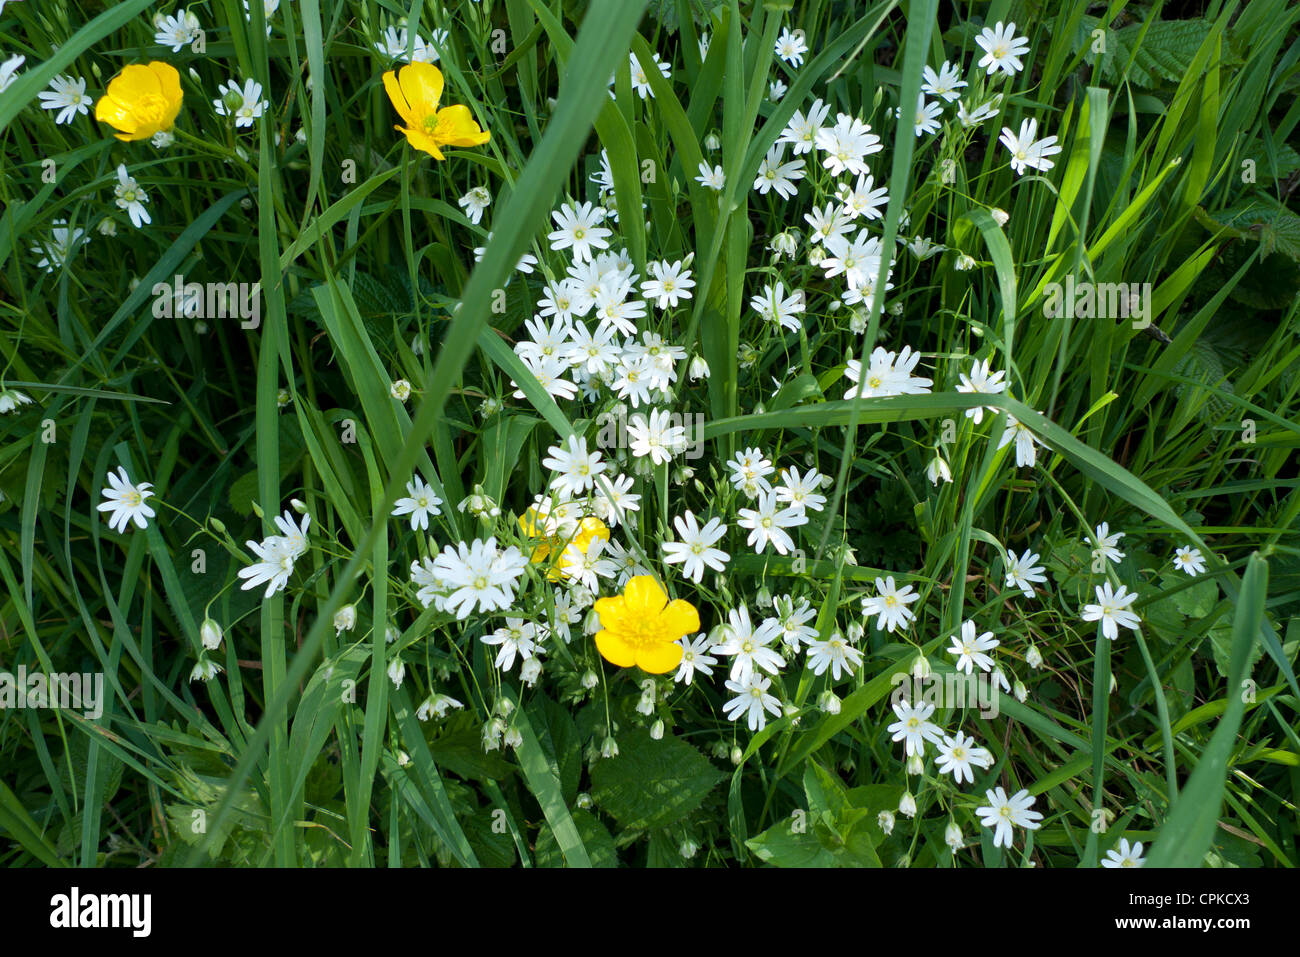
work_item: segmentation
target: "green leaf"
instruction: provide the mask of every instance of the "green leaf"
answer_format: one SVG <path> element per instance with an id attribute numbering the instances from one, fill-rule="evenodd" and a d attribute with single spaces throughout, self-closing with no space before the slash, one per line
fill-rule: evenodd
<path id="1" fill-rule="evenodd" d="M 725 776 L 700 752 L 679 738 L 668 737 L 654 741 L 646 731 L 639 729 L 620 738 L 618 757 L 599 761 L 592 769 L 592 795 L 597 804 L 627 829 L 648 829 L 672 824 L 698 808 L 706 796 Z"/>

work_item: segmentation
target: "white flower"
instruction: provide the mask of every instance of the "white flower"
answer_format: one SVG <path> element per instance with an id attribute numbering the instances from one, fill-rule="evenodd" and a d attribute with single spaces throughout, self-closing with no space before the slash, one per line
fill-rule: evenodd
<path id="1" fill-rule="evenodd" d="M 913 592 L 912 586 L 896 587 L 892 574 L 884 579 L 875 578 L 875 586 L 878 594 L 864 599 L 862 605 L 863 614 L 867 616 L 877 615 L 876 627 L 880 630 L 892 632 L 901 627 L 906 627 L 915 617 L 907 605 L 919 599 L 920 595 Z"/>
<path id="2" fill-rule="evenodd" d="M 1206 563 L 1199 549 L 1189 546 L 1184 546 L 1177 549 L 1173 561 L 1175 566 L 1190 576 L 1194 577 L 1198 574 L 1204 572 L 1206 568 Z"/>
<path id="3" fill-rule="evenodd" d="M 1004 393 L 1007 387 L 1004 370 L 990 372 L 990 364 L 988 360 L 976 360 L 969 375 L 963 373 L 959 374 L 960 382 L 956 387 L 956 391 L 964 393 L 998 394 Z M 998 409 L 989 407 L 973 407 L 965 410 L 966 417 L 971 418 L 977 425 L 981 423 L 984 411 L 996 413 Z"/>
<path id="4" fill-rule="evenodd" d="M 845 394 L 846 400 L 860 397 L 889 396 L 907 394 L 924 394 L 929 392 L 933 383 L 931 379 L 912 375 L 920 360 L 920 353 L 914 352 L 907 345 L 897 354 L 878 346 L 873 350 L 866 376 L 862 375 L 860 361 L 855 359 L 846 363 L 845 377 L 856 385 Z"/>
<path id="5" fill-rule="evenodd" d="M 418 34 L 412 36 L 406 26 L 398 27 L 389 25 L 374 46 L 376 52 L 390 60 L 406 61 L 408 45 L 412 48 L 410 62 L 434 63 L 440 59 L 439 47 L 446 42 L 447 34 L 445 30 L 433 30 L 434 43 L 427 43 Z"/>
<path id="6" fill-rule="evenodd" d="M 438 693 L 430 695 L 419 707 L 416 712 L 416 716 L 419 721 L 424 722 L 431 717 L 439 719 L 444 718 L 450 709 L 460 709 L 464 707 L 463 703 L 446 695 Z"/>
<path id="7" fill-rule="evenodd" d="M 829 107 L 820 98 L 813 101 L 806 114 L 796 109 L 777 142 L 790 144 L 794 155 L 798 156 L 810 152 L 814 147 L 818 132 L 821 130 L 829 112 Z"/>
<path id="8" fill-rule="evenodd" d="M 779 484 L 774 487 L 776 498 L 780 501 L 788 503 L 789 507 L 804 510 L 823 511 L 827 498 L 816 490 L 822 486 L 823 476 L 815 469 L 809 469 L 802 477 L 797 467 L 782 470 Z"/>
<path id="9" fill-rule="evenodd" d="M 151 218 L 144 204 L 149 201 L 148 195 L 129 174 L 125 165 L 119 165 L 117 172 L 118 182 L 114 189 L 116 206 L 128 213 L 133 225 L 138 228 L 151 222 Z"/>
<path id="10" fill-rule="evenodd" d="M 401 657 L 399 656 L 390 661 L 386 669 L 386 673 L 390 680 L 393 684 L 395 689 L 400 689 L 405 676 L 405 665 Z"/>
<path id="11" fill-rule="evenodd" d="M 845 235 L 828 236 L 825 242 L 826 255 L 819 264 L 829 278 L 843 274 L 850 290 L 854 290 L 876 282 L 883 255 L 882 242 L 863 228 L 851 242 Z"/>
<path id="12" fill-rule="evenodd" d="M 486 186 L 479 186 L 470 190 L 458 199 L 457 203 L 465 212 L 471 223 L 478 224 L 481 220 L 484 211 L 491 205 L 491 195 Z"/>
<path id="13" fill-rule="evenodd" d="M 932 485 L 937 485 L 940 481 L 951 483 L 953 479 L 950 467 L 941 454 L 936 454 L 927 466 L 926 475 Z"/>
<path id="14" fill-rule="evenodd" d="M 608 238 L 613 232 L 599 225 L 607 215 L 602 207 L 587 202 L 581 204 L 567 203 L 551 214 L 557 228 L 548 234 L 552 251 L 572 249 L 574 261 L 580 263 L 592 259 L 593 249 L 608 249 Z"/>
<path id="15" fill-rule="evenodd" d="M 723 626 L 724 641 L 715 645 L 712 650 L 717 653 L 734 656 L 729 677 L 742 682 L 747 682 L 757 667 L 775 675 L 786 664 L 785 659 L 768 646 L 781 635 L 781 626 L 773 619 L 766 619 L 756 628 L 752 625 L 748 609 L 742 605 L 729 611 L 727 624 Z"/>
<path id="16" fill-rule="evenodd" d="M 846 170 L 857 175 L 869 173 L 864 157 L 882 151 L 881 138 L 870 132 L 871 127 L 855 117 L 840 113 L 834 126 L 822 126 L 814 136 L 814 146 L 826 154 L 822 162 L 824 167 L 837 176 Z"/>
<path id="17" fill-rule="evenodd" d="M 787 86 L 781 79 L 777 78 L 770 81 L 769 86 L 769 99 L 773 102 L 778 102 L 785 94 L 788 90 Z"/>
<path id="18" fill-rule="evenodd" d="M 968 110 L 964 101 L 958 104 L 958 118 L 964 128 L 970 128 L 979 125 L 996 116 L 1000 110 L 1002 99 L 1002 94 L 997 94 L 987 102 L 979 105 L 973 109 Z"/>
<path id="19" fill-rule="evenodd" d="M 690 685 L 696 671 L 705 676 L 712 676 L 712 667 L 718 660 L 709 653 L 713 649 L 706 635 L 701 634 L 692 639 L 684 636 L 678 642 L 683 649 L 683 656 L 673 680 Z"/>
<path id="20" fill-rule="evenodd" d="M 765 726 L 767 712 L 779 717 L 782 713 L 779 700 L 766 692 L 772 683 L 755 672 L 744 681 L 728 680 L 724 686 L 738 696 L 724 704 L 724 713 L 729 720 L 736 721 L 742 714 L 746 714 L 748 728 L 752 731 L 761 731 Z"/>
<path id="21" fill-rule="evenodd" d="M 775 53 L 778 58 L 797 68 L 802 65 L 804 57 L 808 51 L 808 47 L 802 31 L 791 31 L 787 26 L 775 42 Z"/>
<path id="22" fill-rule="evenodd" d="M 778 142 L 771 147 L 760 165 L 753 187 L 761 195 L 773 190 L 784 199 L 791 199 L 797 192 L 796 182 L 804 178 L 805 162 L 801 159 L 796 159 L 788 163 L 783 163 L 785 146 Z"/>
<path id="23" fill-rule="evenodd" d="M 695 284 L 689 269 L 684 268 L 684 262 L 678 261 L 673 263 L 652 261 L 646 267 L 653 278 L 642 282 L 642 295 L 649 300 L 655 300 L 659 309 L 675 308 L 681 299 L 692 299 L 691 291 Z"/>
<path id="24" fill-rule="evenodd" d="M 155 42 L 162 46 L 170 47 L 173 53 L 180 52 L 182 48 L 194 42 L 203 33 L 197 16 L 187 9 L 184 13 L 178 13 L 170 16 L 161 14 L 157 15 L 154 22 L 155 32 Z"/>
<path id="25" fill-rule="evenodd" d="M 987 672 L 991 670 L 994 663 L 992 657 L 983 653 L 998 647 L 999 641 L 993 637 L 992 632 L 985 632 L 977 637 L 975 622 L 968 620 L 962 624 L 960 636 L 953 636 L 949 653 L 957 657 L 955 669 L 972 675 L 974 666 L 978 666 L 981 671 Z"/>
<path id="26" fill-rule="evenodd" d="M 241 90 L 236 80 L 232 80 L 218 87 L 221 96 L 213 101 L 215 109 L 218 115 L 234 117 L 236 128 L 251 127 L 256 119 L 262 116 L 269 103 L 262 98 L 262 86 L 254 80 L 247 80 Z"/>
<path id="27" fill-rule="evenodd" d="M 238 577 L 245 579 L 242 590 L 248 590 L 266 583 L 265 599 L 286 587 L 297 557 L 292 544 L 283 536 L 270 536 L 261 542 L 247 541 L 246 546 L 260 559 L 237 572 Z"/>
<path id="28" fill-rule="evenodd" d="M 1117 563 L 1124 557 L 1125 553 L 1118 550 L 1119 539 L 1125 536 L 1124 532 L 1109 533 L 1108 523 L 1102 522 L 1095 530 L 1095 537 L 1097 541 L 1097 545 L 1091 552 L 1094 562 L 1100 559 Z"/>
<path id="29" fill-rule="evenodd" d="M 701 185 L 716 192 L 722 191 L 725 187 L 725 177 L 723 168 L 720 164 L 712 167 L 706 162 L 701 162 L 698 168 L 699 174 L 696 179 Z"/>
<path id="30" fill-rule="evenodd" d="M 409 514 L 412 530 L 427 530 L 429 517 L 441 514 L 440 508 L 442 501 L 418 473 L 405 485 L 409 496 L 397 499 L 391 515 L 397 517 Z"/>
<path id="31" fill-rule="evenodd" d="M 697 583 L 701 582 L 706 569 L 711 568 L 716 571 L 723 571 L 731 557 L 728 553 L 714 546 L 727 531 L 727 526 L 717 518 L 712 518 L 701 529 L 693 513 L 688 511 L 674 519 L 674 525 L 677 530 L 679 540 L 675 542 L 665 541 L 662 545 L 665 564 L 683 563 L 683 576 Z"/>
<path id="32" fill-rule="evenodd" d="M 967 86 L 967 82 L 960 79 L 960 72 L 957 66 L 945 61 L 937 72 L 927 64 L 923 71 L 923 79 L 922 92 L 949 102 L 957 100 L 961 95 L 959 90 Z"/>
<path id="33" fill-rule="evenodd" d="M 588 451 L 586 439 L 575 434 L 569 436 L 563 446 L 551 446 L 548 450 L 548 457 L 542 460 L 542 465 L 558 473 L 552 481 L 551 487 L 562 494 L 575 497 L 591 490 L 594 486 L 596 477 L 606 471 L 606 465 L 601 459 L 601 453 L 596 450 Z"/>
<path id="34" fill-rule="evenodd" d="M 221 665 L 203 656 L 192 670 L 190 674 L 189 681 L 200 680 L 207 681 L 211 680 L 224 670 Z"/>
<path id="35" fill-rule="evenodd" d="M 755 509 L 739 508 L 737 523 L 740 527 L 751 530 L 746 543 L 754 547 L 756 553 L 762 553 L 769 543 L 779 554 L 784 555 L 794 548 L 794 540 L 784 529 L 807 524 L 807 516 L 802 508 L 787 507 L 781 508 L 773 491 L 759 492 Z"/>
<path id="36" fill-rule="evenodd" d="M 1005 556 L 1005 588 L 1018 587 L 1027 598 L 1032 598 L 1035 594 L 1032 583 L 1046 583 L 1045 568 L 1037 564 L 1041 555 L 1026 549 L 1018 559 L 1009 549 Z"/>
<path id="37" fill-rule="evenodd" d="M 1025 659 L 1028 666 L 1033 669 L 1037 669 L 1041 667 L 1043 663 L 1043 657 L 1037 646 L 1032 644 L 1027 648 Z"/>
<path id="38" fill-rule="evenodd" d="M 993 756 L 988 750 L 974 745 L 974 739 L 966 736 L 959 730 L 953 737 L 944 736 L 938 748 L 939 754 L 937 761 L 938 770 L 942 773 L 952 774 L 955 782 L 959 785 L 964 779 L 969 783 L 973 783 L 974 777 L 971 765 L 986 768 L 993 764 Z"/>
<path id="39" fill-rule="evenodd" d="M 533 623 L 517 618 L 507 618 L 506 624 L 489 635 L 482 636 L 481 641 L 488 646 L 500 646 L 494 662 L 495 667 L 508 671 L 512 668 L 517 657 L 526 661 L 534 656 L 538 627 Z"/>
<path id="40" fill-rule="evenodd" d="M 25 62 L 25 55 L 13 55 L 0 64 L 0 92 L 4 92 L 16 77 L 17 72 Z"/>
<path id="41" fill-rule="evenodd" d="M 1015 445 L 1017 467 L 1033 467 L 1036 463 L 1036 445 L 1041 443 L 1033 432 L 1008 413 L 1006 417 L 1006 425 L 998 445 L 998 449 L 1004 447 L 1014 439 Z"/>
<path id="42" fill-rule="evenodd" d="M 55 118 L 56 125 L 70 124 L 78 114 L 84 115 L 88 114 L 92 98 L 86 95 L 86 79 L 68 76 L 55 76 L 50 83 L 50 90 L 41 92 L 38 97 L 42 109 L 59 111 Z"/>
<path id="43" fill-rule="evenodd" d="M 30 248 L 33 253 L 42 257 L 36 265 L 51 273 L 64 266 L 78 247 L 88 241 L 87 231 L 79 227 L 69 229 L 66 219 L 57 219 L 52 222 L 51 237 L 49 241 L 39 241 Z"/>
<path id="44" fill-rule="evenodd" d="M 1136 593 L 1128 593 L 1126 586 L 1121 585 L 1118 591 L 1113 591 L 1110 582 L 1105 582 L 1102 586 L 1094 586 L 1098 603 L 1085 605 L 1081 613 L 1082 621 L 1100 621 L 1100 628 L 1105 637 L 1113 641 L 1118 637 L 1118 625 L 1136 631 L 1140 630 L 1141 618 L 1127 608 L 1139 597 Z"/>
<path id="45" fill-rule="evenodd" d="M 847 184 L 841 184 L 837 197 L 843 205 L 842 210 L 850 220 L 862 216 L 869 220 L 882 218 L 884 208 L 888 202 L 887 188 L 883 186 L 873 190 L 874 181 L 871 175 L 859 176 L 855 186 L 851 187 Z"/>
<path id="46" fill-rule="evenodd" d="M 1003 788 L 999 787 L 985 791 L 989 806 L 977 808 L 976 812 L 983 826 L 995 829 L 994 840 L 994 847 L 1010 847 L 1012 840 L 1014 826 L 1020 826 L 1033 831 L 1041 826 L 1038 822 L 1042 817 L 1041 813 L 1029 810 L 1035 800 L 1026 789 L 1022 789 L 1009 799 Z"/>
<path id="47" fill-rule="evenodd" d="M 914 133 L 918 137 L 926 133 L 936 133 L 939 129 L 939 118 L 942 114 L 942 104 L 934 101 L 926 101 L 922 92 L 918 97 L 917 104 L 913 119 Z"/>
<path id="48" fill-rule="evenodd" d="M 773 285 L 766 285 L 759 294 L 750 299 L 750 305 L 765 322 L 775 323 L 792 332 L 798 332 L 800 322 L 797 316 L 806 311 L 805 295 L 802 289 L 792 289 L 789 297 L 785 296 L 785 286 L 780 280 Z"/>
<path id="49" fill-rule="evenodd" d="M 985 55 L 978 61 L 977 65 L 986 68 L 986 75 L 1000 70 L 1010 77 L 1023 70 L 1023 64 L 1019 57 L 1028 53 L 1030 48 L 1027 38 L 1014 36 L 1015 24 L 998 21 L 994 28 L 985 27 L 976 38 L 976 43 L 985 51 Z"/>
<path id="50" fill-rule="evenodd" d="M 336 630 L 336 636 L 340 635 L 345 631 L 352 631 L 355 627 L 357 618 L 356 609 L 354 604 L 349 603 L 338 610 L 333 617 L 333 623 Z"/>
<path id="51" fill-rule="evenodd" d="M 1100 862 L 1100 866 L 1106 868 L 1137 868 L 1144 866 L 1143 845 L 1140 841 L 1131 845 L 1127 839 L 1121 838 L 1116 848 L 1107 851 L 1106 858 Z"/>
<path id="52" fill-rule="evenodd" d="M 23 392 L 12 389 L 4 389 L 0 394 L 0 414 L 10 413 L 15 411 L 22 405 L 32 404 L 33 400 Z"/>
<path id="53" fill-rule="evenodd" d="M 645 71 L 635 53 L 629 53 L 632 86 L 641 99 L 654 98 L 654 93 Z M 670 66 L 662 60 L 658 53 L 652 53 L 653 64 L 665 79 L 670 78 L 671 74 Z"/>
<path id="54" fill-rule="evenodd" d="M 433 561 L 430 571 L 437 588 L 446 593 L 439 606 L 464 620 L 476 607 L 481 611 L 505 610 L 513 603 L 515 587 L 528 562 L 515 546 L 500 551 L 494 536 L 484 540 L 475 539 L 471 545 L 461 542 L 454 546 L 448 545 Z"/>
<path id="55" fill-rule="evenodd" d="M 886 810 L 881 810 L 877 817 L 877 823 L 885 835 L 889 835 L 892 831 L 895 825 L 895 816 L 892 811 Z"/>
<path id="56" fill-rule="evenodd" d="M 929 719 L 935 713 L 935 704 L 920 703 L 914 706 L 909 701 L 898 701 L 893 704 L 892 708 L 898 720 L 887 727 L 892 736 L 891 741 L 903 741 L 905 753 L 908 757 L 925 755 L 925 741 L 938 742 L 944 733 Z"/>
<path id="57" fill-rule="evenodd" d="M 1009 128 L 1004 127 L 999 138 L 1011 154 L 1010 166 L 1019 175 L 1023 175 L 1028 167 L 1045 172 L 1053 168 L 1054 162 L 1046 158 L 1061 152 L 1061 148 L 1057 143 L 1057 137 L 1053 135 L 1036 141 L 1037 122 L 1033 118 L 1024 120 L 1018 136 Z"/>
<path id="58" fill-rule="evenodd" d="M 847 676 L 863 663 L 863 655 L 843 638 L 839 631 L 834 631 L 825 642 L 812 638 L 808 643 L 807 659 L 808 665 L 815 675 L 821 675 L 830 667 L 832 680 L 839 680 L 842 672 Z"/>
<path id="59" fill-rule="evenodd" d="M 149 520 L 157 513 L 144 501 L 153 495 L 151 483 L 132 484 L 124 467 L 119 466 L 116 473 L 110 471 L 106 476 L 109 487 L 102 490 L 101 495 L 104 500 L 97 507 L 99 511 L 107 511 L 112 513 L 109 517 L 109 527 L 119 532 L 125 532 L 128 522 L 133 522 L 139 529 L 146 529 Z"/>

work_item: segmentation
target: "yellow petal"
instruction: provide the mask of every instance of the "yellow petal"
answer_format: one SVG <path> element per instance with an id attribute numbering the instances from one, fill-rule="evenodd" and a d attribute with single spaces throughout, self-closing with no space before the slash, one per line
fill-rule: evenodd
<path id="1" fill-rule="evenodd" d="M 603 627 L 621 630 L 630 617 L 625 599 L 621 596 L 616 596 L 597 599 L 594 604 L 594 609 L 599 617 Z"/>
<path id="2" fill-rule="evenodd" d="M 119 131 L 132 132 L 136 129 L 136 123 L 128 107 L 120 101 L 111 95 L 104 95 L 95 105 L 95 117 L 99 121 L 108 123 Z"/>
<path id="3" fill-rule="evenodd" d="M 412 147 L 427 153 L 439 160 L 445 159 L 437 141 L 422 130 L 396 127 L 405 134 Z"/>
<path id="4" fill-rule="evenodd" d="M 162 96 L 164 91 L 159 74 L 147 66 L 139 64 L 127 65 L 109 84 L 107 93 L 127 105 L 146 96 Z"/>
<path id="5" fill-rule="evenodd" d="M 669 603 L 660 616 L 660 623 L 666 633 L 671 631 L 673 640 L 683 635 L 700 631 L 700 621 L 698 613 L 695 607 L 686 601 L 679 599 Z"/>
<path id="6" fill-rule="evenodd" d="M 639 615 L 650 616 L 658 614 L 667 602 L 667 595 L 655 579 L 647 574 L 631 577 L 625 588 L 624 596 L 629 612 Z"/>
<path id="7" fill-rule="evenodd" d="M 435 112 L 443 91 L 444 83 L 441 71 L 430 63 L 414 62 L 403 67 L 400 72 L 398 78 L 401 89 L 413 112 L 423 117 Z M 418 125 L 411 120 L 411 125 Z"/>
<path id="8" fill-rule="evenodd" d="M 180 76 L 177 70 L 168 63 L 157 61 L 148 65 L 158 78 L 164 96 L 169 104 L 161 128 L 165 130 L 170 129 L 174 124 L 176 118 L 179 114 L 183 100 L 183 93 L 180 83 Z"/>
<path id="9" fill-rule="evenodd" d="M 652 674 L 663 674 L 674 669 L 680 664 L 684 651 L 682 647 L 674 643 L 664 642 L 641 647 L 636 651 L 636 663 L 642 670 Z"/>
<path id="10" fill-rule="evenodd" d="M 595 638 L 597 649 L 606 660 L 619 667 L 630 667 L 637 663 L 637 656 L 635 651 L 624 641 L 608 630 L 603 630 L 596 633 Z"/>
<path id="11" fill-rule="evenodd" d="M 480 128 L 469 109 L 463 105 L 454 105 L 438 111 L 438 135 L 441 142 L 447 145 L 459 147 L 467 147 L 476 146 L 488 142 L 490 134 Z"/>
<path id="12" fill-rule="evenodd" d="M 408 125 L 415 126 L 419 124 L 413 117 L 412 111 L 398 82 L 396 74 L 391 70 L 383 74 L 382 79 L 385 89 L 394 108 Z"/>

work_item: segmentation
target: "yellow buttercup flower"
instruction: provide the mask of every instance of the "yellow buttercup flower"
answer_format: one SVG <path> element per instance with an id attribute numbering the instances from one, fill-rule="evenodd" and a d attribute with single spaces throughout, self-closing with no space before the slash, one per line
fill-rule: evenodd
<path id="1" fill-rule="evenodd" d="M 105 95 L 95 105 L 96 120 L 110 124 L 117 131 L 117 138 L 124 141 L 134 141 L 151 138 L 156 134 L 171 129 L 181 109 L 183 95 L 178 71 L 168 63 L 155 61 L 146 65 L 134 64 L 126 66 L 109 84 Z"/>
<path id="2" fill-rule="evenodd" d="M 629 579 L 622 595 L 598 599 L 594 604 L 602 629 L 594 635 L 597 648 L 606 660 L 619 667 L 637 666 L 652 674 L 663 674 L 678 666 L 683 656 L 683 648 L 675 642 L 685 635 L 700 630 L 698 611 L 689 602 L 679 599 L 669 602 L 665 592 L 652 576 L 642 575 Z"/>
<path id="3" fill-rule="evenodd" d="M 599 519 L 591 516 L 582 519 L 575 534 L 567 540 L 561 535 L 547 533 L 543 516 L 533 507 L 518 519 L 522 531 L 531 538 L 542 538 L 541 542 L 534 547 L 530 557 L 533 564 L 544 562 L 553 555 L 558 555 L 557 564 L 548 571 L 548 577 L 557 581 L 572 562 L 566 553 L 569 546 L 574 546 L 580 553 L 585 554 L 593 539 L 600 538 L 608 543 L 610 536 L 609 528 Z"/>
<path id="4" fill-rule="evenodd" d="M 392 104 L 407 125 L 394 127 L 404 133 L 412 146 L 442 161 L 445 157 L 440 149 L 445 146 L 466 147 L 476 146 L 489 142 L 490 134 L 481 129 L 466 106 L 456 105 L 438 109 L 444 83 L 441 71 L 430 63 L 414 62 L 403 67 L 400 72 L 388 71 L 383 76 L 383 82 Z"/>

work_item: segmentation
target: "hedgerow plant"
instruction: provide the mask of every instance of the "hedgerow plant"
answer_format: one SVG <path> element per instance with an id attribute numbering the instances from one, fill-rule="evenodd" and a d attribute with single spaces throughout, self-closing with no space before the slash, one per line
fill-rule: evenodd
<path id="1" fill-rule="evenodd" d="M 0 575 L 0 858 L 10 864 L 1091 866 L 1297 865 L 1298 482 L 1300 221 L 1294 212 L 1298 8 L 1279 0 L 1208 3 L 1189 13 L 1142 3 L 739 2 L 735 0 L 301 0 L 99 3 L 0 1 L 0 258 L 4 290 L 0 374 Z M 19 675 L 102 675 L 100 708 L 45 707 Z"/>

